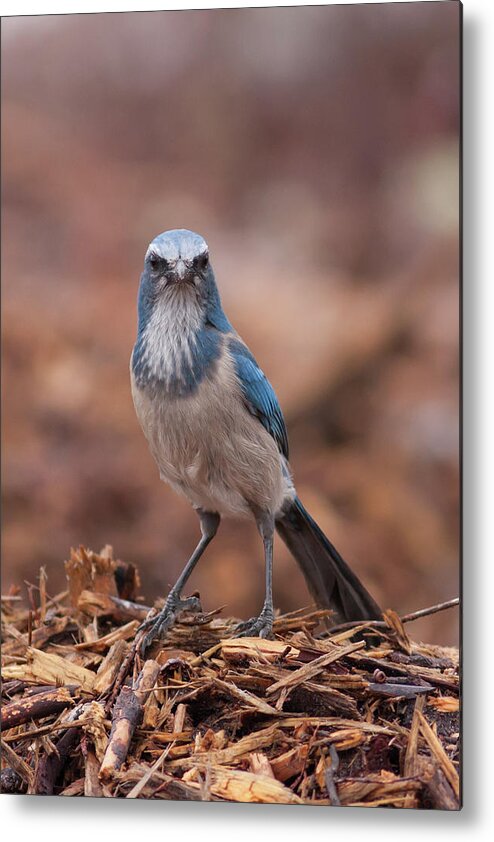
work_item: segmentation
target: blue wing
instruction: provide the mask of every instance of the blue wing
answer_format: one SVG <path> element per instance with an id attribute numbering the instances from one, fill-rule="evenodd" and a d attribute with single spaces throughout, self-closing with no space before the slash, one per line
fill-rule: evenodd
<path id="1" fill-rule="evenodd" d="M 288 459 L 288 440 L 286 428 L 283 416 L 273 388 L 248 349 L 239 339 L 233 337 L 228 340 L 228 346 L 234 361 L 237 375 L 241 384 L 244 400 L 250 412 L 257 417 L 276 442 L 281 453 Z"/>

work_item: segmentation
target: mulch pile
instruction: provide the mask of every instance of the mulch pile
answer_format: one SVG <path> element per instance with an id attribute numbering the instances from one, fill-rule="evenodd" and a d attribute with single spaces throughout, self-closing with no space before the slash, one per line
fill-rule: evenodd
<path id="1" fill-rule="evenodd" d="M 50 598 L 43 568 L 37 586 L 28 585 L 27 601 L 14 591 L 2 598 L 2 791 L 36 794 L 355 806 L 459 809 L 459 652 L 412 641 L 396 612 L 386 611 L 381 622 L 326 629 L 331 612 L 307 609 L 276 617 L 273 640 L 234 637 L 235 620 L 222 618 L 221 611 L 183 613 L 164 641 L 154 645 L 143 660 L 139 657 L 137 628 L 150 609 L 139 601 L 139 577 L 135 566 L 114 560 L 110 546 L 97 554 L 80 546 L 65 564 L 69 589 Z"/>

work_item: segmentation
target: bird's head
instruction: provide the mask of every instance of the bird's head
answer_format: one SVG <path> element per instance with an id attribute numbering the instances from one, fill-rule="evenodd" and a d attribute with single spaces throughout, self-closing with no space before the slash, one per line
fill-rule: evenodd
<path id="1" fill-rule="evenodd" d="M 204 284 L 210 270 L 208 245 L 201 236 L 191 231 L 183 229 L 175 229 L 160 234 L 154 238 L 148 247 L 145 258 L 144 275 L 148 283 L 158 295 L 174 286 L 192 286 L 199 292 Z"/>
<path id="2" fill-rule="evenodd" d="M 221 331 L 231 330 L 231 326 L 222 309 L 213 270 L 209 260 L 209 252 L 207 242 L 199 235 L 187 229 L 173 229 L 160 234 L 151 241 L 146 252 L 143 272 L 141 278 L 138 301 L 139 319 L 138 331 L 143 332 L 153 315 L 162 325 L 162 319 L 166 317 L 169 324 L 174 320 L 182 324 L 211 324 Z"/>

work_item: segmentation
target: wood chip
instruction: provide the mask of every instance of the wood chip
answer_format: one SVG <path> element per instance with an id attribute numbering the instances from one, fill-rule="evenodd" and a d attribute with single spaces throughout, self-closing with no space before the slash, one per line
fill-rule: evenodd
<path id="1" fill-rule="evenodd" d="M 449 757 L 447 755 L 441 743 L 423 714 L 419 710 L 418 714 L 420 725 L 420 729 L 434 756 L 438 762 L 441 769 L 445 777 L 451 786 L 456 797 L 459 799 L 460 795 L 460 785 L 458 773 Z"/>
<path id="2" fill-rule="evenodd" d="M 15 665 L 10 665 L 1 669 L 4 680 L 20 678 L 25 681 L 37 684 L 52 684 L 57 686 L 78 685 L 83 690 L 90 693 L 94 690 L 95 674 L 89 670 L 72 663 L 59 656 L 29 647 L 25 652 L 26 663 Z"/>
<path id="3" fill-rule="evenodd" d="M 248 803 L 301 804 L 303 800 L 280 782 L 265 775 L 260 776 L 250 772 L 226 769 L 222 766 L 197 767 L 195 771 L 209 776 L 208 784 L 211 793 L 229 801 Z"/>
<path id="4" fill-rule="evenodd" d="M 221 641 L 221 653 L 224 660 L 229 663 L 235 664 L 247 661 L 258 660 L 267 663 L 278 661 L 282 658 L 288 661 L 293 660 L 300 654 L 297 648 L 277 640 L 271 640 L 260 638 L 234 638 Z"/>
<path id="5" fill-rule="evenodd" d="M 267 694 L 271 695 L 284 688 L 292 688 L 315 677 L 319 673 L 328 665 L 337 661 L 356 650 L 365 646 L 365 642 L 361 641 L 345 647 L 336 647 L 327 654 L 322 655 L 314 660 L 295 671 L 288 676 L 272 684 L 267 690 Z"/>

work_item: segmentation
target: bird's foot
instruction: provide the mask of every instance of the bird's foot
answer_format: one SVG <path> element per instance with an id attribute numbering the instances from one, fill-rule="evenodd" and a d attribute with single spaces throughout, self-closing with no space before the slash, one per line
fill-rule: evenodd
<path id="1" fill-rule="evenodd" d="M 167 599 L 163 608 L 156 614 L 147 618 L 138 628 L 137 633 L 143 635 L 139 644 L 139 650 L 142 657 L 144 657 L 146 651 L 154 641 L 162 638 L 175 622 L 177 617 L 181 612 L 186 610 L 197 611 L 202 611 L 201 603 L 199 598 L 195 596 L 183 599 L 177 597 L 170 594 Z"/>
<path id="2" fill-rule="evenodd" d="M 239 623 L 235 628 L 235 637 L 248 637 L 273 638 L 273 613 L 262 611 L 258 617 L 253 617 L 246 621 Z"/>

